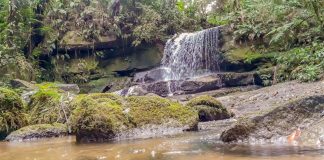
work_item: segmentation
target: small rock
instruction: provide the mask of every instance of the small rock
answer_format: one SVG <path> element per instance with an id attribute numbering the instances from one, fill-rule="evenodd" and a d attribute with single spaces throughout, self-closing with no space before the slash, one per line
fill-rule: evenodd
<path id="1" fill-rule="evenodd" d="M 65 135 L 67 135 L 68 131 L 67 130 L 67 126 L 63 124 L 55 123 L 53 124 L 43 124 L 33 125 L 25 127 L 13 132 L 8 136 L 6 138 L 7 141 L 19 141 L 35 139 L 42 138 L 48 138 L 57 137 Z"/>

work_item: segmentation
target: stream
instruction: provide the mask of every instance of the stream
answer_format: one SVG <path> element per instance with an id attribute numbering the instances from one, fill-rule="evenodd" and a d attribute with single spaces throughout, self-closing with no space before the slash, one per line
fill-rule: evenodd
<path id="1" fill-rule="evenodd" d="M 200 132 L 185 133 L 180 135 L 140 140 L 127 140 L 115 142 L 99 144 L 76 144 L 74 136 L 65 137 L 50 139 L 44 139 L 39 141 L 19 142 L 0 142 L 0 160 L 110 160 L 114 159 L 121 160 L 205 160 L 209 159 L 230 160 L 313 160 L 324 160 L 324 148 L 313 146 L 315 147 L 278 144 L 274 145 L 253 145 L 231 144 L 223 144 L 218 140 L 219 134 L 215 134 L 215 131 L 204 131 Z"/>

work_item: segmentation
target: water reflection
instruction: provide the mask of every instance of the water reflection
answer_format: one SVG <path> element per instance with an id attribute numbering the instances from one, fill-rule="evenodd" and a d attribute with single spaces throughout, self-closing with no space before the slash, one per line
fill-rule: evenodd
<path id="1" fill-rule="evenodd" d="M 1 142 L 0 145 L 0 160 L 56 160 L 60 159 L 65 160 L 109 160 L 113 159 L 120 160 L 206 160 L 210 159 L 229 160 L 257 160 L 261 159 L 274 160 L 309 160 L 324 160 L 324 152 L 323 148 L 318 148 L 298 146 L 268 145 L 245 145 L 225 144 L 221 143 L 217 140 L 217 136 L 209 132 L 202 133 L 191 133 L 170 137 L 141 140 L 123 141 L 106 144 L 75 144 L 75 137 L 67 137 L 55 139 L 38 141 L 38 142 L 11 143 Z"/>

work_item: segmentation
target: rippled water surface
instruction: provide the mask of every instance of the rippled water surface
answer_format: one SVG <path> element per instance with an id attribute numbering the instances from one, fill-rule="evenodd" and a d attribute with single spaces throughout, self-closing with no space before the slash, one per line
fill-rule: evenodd
<path id="1" fill-rule="evenodd" d="M 282 145 L 266 145 L 262 146 L 258 145 L 226 145 L 219 142 L 214 134 L 206 132 L 202 133 L 189 133 L 171 137 L 158 138 L 142 140 L 122 141 L 103 144 L 75 144 L 75 137 L 66 137 L 54 139 L 50 139 L 33 142 L 14 143 L 0 142 L 0 160 L 61 160 L 109 160 L 113 159 L 128 160 L 210 160 L 269 160 L 324 160 L 324 152 L 323 148 L 315 147 L 309 147 Z"/>

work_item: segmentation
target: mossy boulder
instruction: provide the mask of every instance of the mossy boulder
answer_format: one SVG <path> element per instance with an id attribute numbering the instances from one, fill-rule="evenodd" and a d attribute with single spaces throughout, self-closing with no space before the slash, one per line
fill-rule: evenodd
<path id="1" fill-rule="evenodd" d="M 203 122 L 210 121 L 227 119 L 233 116 L 233 113 L 232 113 L 225 107 L 215 98 L 207 95 L 203 95 L 205 96 L 200 96 L 195 98 L 191 100 L 187 103 L 187 106 L 191 107 L 197 110 L 199 115 L 199 120 Z"/>
<path id="2" fill-rule="evenodd" d="M 121 98 L 112 94 L 91 94 L 87 95 L 81 95 L 76 98 L 71 104 L 72 108 L 75 108 L 72 115 L 73 128 L 74 128 L 78 142 L 87 142 L 106 141 L 112 139 L 119 133 L 132 126 L 129 122 L 128 118 L 124 113 L 124 108 L 122 104 Z"/>
<path id="3" fill-rule="evenodd" d="M 181 127 L 187 125 L 189 129 L 195 129 L 197 122 L 197 112 L 189 107 L 186 107 L 177 102 L 172 101 L 168 99 L 157 96 L 135 96 L 126 98 L 127 104 L 130 110 L 129 113 L 132 119 L 132 122 L 136 124 L 137 127 L 141 127 L 147 124 L 151 124 L 160 125 L 172 122 L 173 127 Z"/>
<path id="4" fill-rule="evenodd" d="M 69 106 L 64 103 L 64 101 L 68 98 L 65 92 L 57 87 L 56 84 L 52 83 L 46 83 L 44 84 L 38 85 L 39 89 L 35 94 L 31 96 L 31 100 L 27 107 L 28 117 L 29 123 L 32 124 L 50 124 L 58 122 L 61 123 L 66 123 L 67 119 L 69 118 L 70 112 Z"/>
<path id="5" fill-rule="evenodd" d="M 24 105 L 19 95 L 15 92 L 9 89 L 4 88 L 0 88 L 0 139 L 6 138 L 4 137 L 11 132 L 24 126 L 27 124 L 26 118 L 24 112 L 23 114 L 24 106 Z"/>
<path id="6" fill-rule="evenodd" d="M 13 132 L 8 136 L 6 138 L 7 141 L 19 141 L 35 139 L 44 138 L 49 138 L 63 136 L 68 134 L 67 127 L 66 125 L 58 123 L 53 123 L 55 124 L 41 124 L 28 126 L 21 128 L 18 130 Z"/>
<path id="7" fill-rule="evenodd" d="M 198 122 L 197 119 L 197 113 L 189 108 L 185 107 L 178 103 L 156 96 L 122 98 L 114 94 L 106 93 L 104 94 L 99 94 L 79 95 L 71 104 L 71 108 L 75 108 L 72 115 L 72 120 L 78 143 L 79 142 L 100 142 L 109 141 L 119 137 L 122 134 L 130 132 L 133 129 L 145 127 L 149 125 L 167 125 L 171 127 L 177 127 L 187 129 L 192 129 L 196 127 Z"/>

